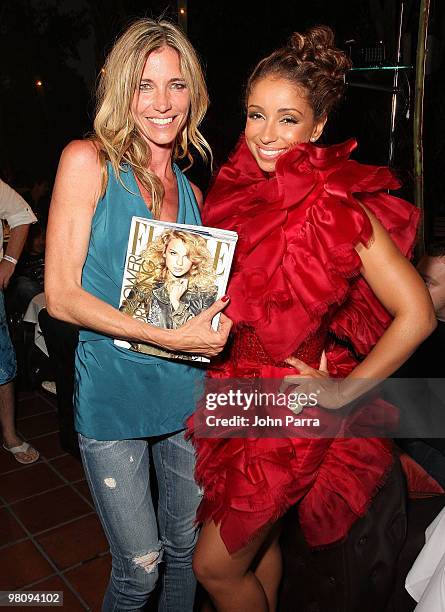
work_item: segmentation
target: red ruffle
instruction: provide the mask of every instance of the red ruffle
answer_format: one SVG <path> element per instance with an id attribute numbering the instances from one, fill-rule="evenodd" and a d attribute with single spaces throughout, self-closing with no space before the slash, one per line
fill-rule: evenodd
<path id="1" fill-rule="evenodd" d="M 390 439 L 366 438 L 336 438 L 328 449 L 315 475 L 313 485 L 299 505 L 299 521 L 307 542 L 312 547 L 322 547 L 343 540 L 356 520 L 364 516 L 378 489 L 382 486 L 393 463 L 392 444 Z"/>
<path id="2" fill-rule="evenodd" d="M 205 486 L 205 494 L 197 513 L 197 522 L 212 520 L 220 526 L 220 534 L 229 552 L 233 553 L 246 545 L 262 528 L 274 522 L 294 504 L 299 502 L 299 519 L 308 545 L 312 547 L 327 546 L 343 539 L 357 518 L 364 516 L 372 498 L 383 483 L 393 462 L 392 443 L 389 439 L 367 438 L 270 438 L 250 439 L 246 438 L 208 439 L 194 437 L 198 459 L 195 472 L 196 481 Z M 365 408 L 373 413 L 373 405 Z"/>
<path id="3" fill-rule="evenodd" d="M 422 499 L 428 497 L 439 495 L 443 495 L 445 492 L 442 486 L 421 466 L 411 457 L 406 453 L 398 449 L 397 451 L 407 480 L 408 490 L 408 494 L 411 499 Z"/>

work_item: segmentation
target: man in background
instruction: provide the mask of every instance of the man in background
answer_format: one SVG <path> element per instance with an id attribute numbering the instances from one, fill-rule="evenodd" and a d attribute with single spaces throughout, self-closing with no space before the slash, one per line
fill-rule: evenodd
<path id="1" fill-rule="evenodd" d="M 433 334 L 442 340 L 441 345 L 442 351 L 445 347 L 445 240 L 432 243 L 427 249 L 427 253 L 423 256 L 418 265 L 417 269 L 424 279 L 429 290 L 436 314 L 438 325 L 437 332 Z M 442 367 L 441 377 L 445 377 L 445 367 Z"/>
<path id="2" fill-rule="evenodd" d="M 410 455 L 445 489 L 445 364 L 444 360 L 445 348 L 445 240 L 432 242 L 426 249 L 426 253 L 417 264 L 418 272 L 422 275 L 429 290 L 436 314 L 438 326 L 435 330 L 398 371 L 395 376 L 413 380 L 413 385 L 404 395 L 403 401 L 399 405 L 405 410 L 404 414 L 412 433 L 411 437 L 399 440 L 399 445 Z M 419 429 L 416 425 L 416 417 L 420 418 Z M 406 379 L 406 385 L 410 384 Z"/>

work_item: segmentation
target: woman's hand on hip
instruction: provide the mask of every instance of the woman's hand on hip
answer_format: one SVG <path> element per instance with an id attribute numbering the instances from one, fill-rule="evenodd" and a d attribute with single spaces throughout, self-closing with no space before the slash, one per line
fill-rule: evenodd
<path id="1" fill-rule="evenodd" d="M 329 376 L 327 364 L 327 358 L 324 350 L 320 359 L 320 364 L 318 369 L 313 368 L 304 362 L 297 358 L 292 356 L 288 357 L 285 362 L 295 368 L 299 371 L 298 378 L 325 378 Z M 295 377 L 290 376 L 288 376 L 283 379 L 285 380 L 292 379 Z"/>
<path id="2" fill-rule="evenodd" d="M 284 361 L 298 370 L 298 374 L 294 375 L 285 376 L 280 390 L 287 391 L 291 386 L 295 393 L 308 395 L 314 394 L 317 398 L 317 406 L 331 410 L 336 410 L 341 408 L 347 403 L 342 394 L 339 380 L 333 379 L 329 377 L 327 360 L 325 352 L 323 351 L 318 369 L 313 368 L 298 358 L 291 356 Z"/>

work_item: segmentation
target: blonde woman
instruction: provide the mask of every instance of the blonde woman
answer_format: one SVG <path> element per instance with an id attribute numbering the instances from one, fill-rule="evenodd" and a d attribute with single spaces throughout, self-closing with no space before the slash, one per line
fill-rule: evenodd
<path id="1" fill-rule="evenodd" d="M 114 345 L 113 338 L 152 344 L 167 350 L 214 356 L 224 348 L 231 322 L 222 316 L 218 332 L 211 329 L 211 319 L 228 303 L 225 297 L 178 329 L 163 329 L 137 320 L 118 310 L 120 287 L 132 215 L 190 224 L 200 224 L 200 189 L 188 182 L 173 160 L 188 157 L 191 143 L 204 158 L 211 152 L 198 127 L 207 109 L 207 93 L 199 62 L 189 41 L 176 26 L 164 20 L 141 19 L 132 24 L 115 43 L 102 70 L 93 139 L 71 142 L 62 153 L 52 199 L 47 238 L 46 293 L 49 314 L 82 327 L 76 357 L 75 419 L 86 476 L 111 549 L 113 567 L 102 610 L 141 610 L 156 586 L 160 561 L 165 560 L 159 610 L 193 610 L 195 583 L 190 563 L 196 538 L 194 520 L 199 494 L 193 478 L 194 454 L 183 436 L 184 419 L 194 410 L 194 391 L 204 372 L 187 363 L 132 352 Z M 158 512 L 156 517 L 150 493 L 149 478 L 149 457 L 153 458 L 159 490 Z"/>

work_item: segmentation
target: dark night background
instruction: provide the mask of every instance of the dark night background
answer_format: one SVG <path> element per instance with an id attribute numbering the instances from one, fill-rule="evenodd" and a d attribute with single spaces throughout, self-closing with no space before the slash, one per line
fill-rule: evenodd
<path id="1" fill-rule="evenodd" d="M 107 51 L 120 31 L 135 17 L 165 15 L 177 21 L 178 2 L 125 0 L 4 0 L 0 5 L 0 131 L 0 176 L 16 188 L 22 189 L 41 177 L 53 179 L 61 150 L 70 139 L 83 137 L 92 127 L 95 81 Z M 335 29 L 338 47 L 351 51 L 355 66 L 366 65 L 361 49 L 373 47 L 385 51 L 385 66 L 394 63 L 401 0 L 324 0 L 267 2 L 225 0 L 221 2 L 187 0 L 188 34 L 204 64 L 211 100 L 211 104 L 203 130 L 214 151 L 216 168 L 235 144 L 243 125 L 243 88 L 247 75 L 259 59 L 284 42 L 291 33 L 318 23 L 328 24 Z M 445 3 L 441 0 L 431 0 L 425 103 L 426 207 L 429 219 L 445 214 L 445 203 L 441 179 L 445 174 L 445 127 L 444 62 Z M 355 158 L 370 163 L 388 164 L 391 93 L 349 86 L 344 105 L 332 116 L 323 141 L 330 144 L 355 135 L 360 143 Z M 414 94 L 414 69 L 401 73 L 394 166 L 405 182 L 404 195 L 412 199 L 412 123 Z M 402 64 L 415 65 L 420 0 L 404 0 Z M 349 81 L 391 86 L 393 72 L 350 73 Z M 209 179 L 209 172 L 198 162 L 188 175 L 205 190 Z M 427 226 L 427 234 L 434 232 L 432 223 Z"/>

